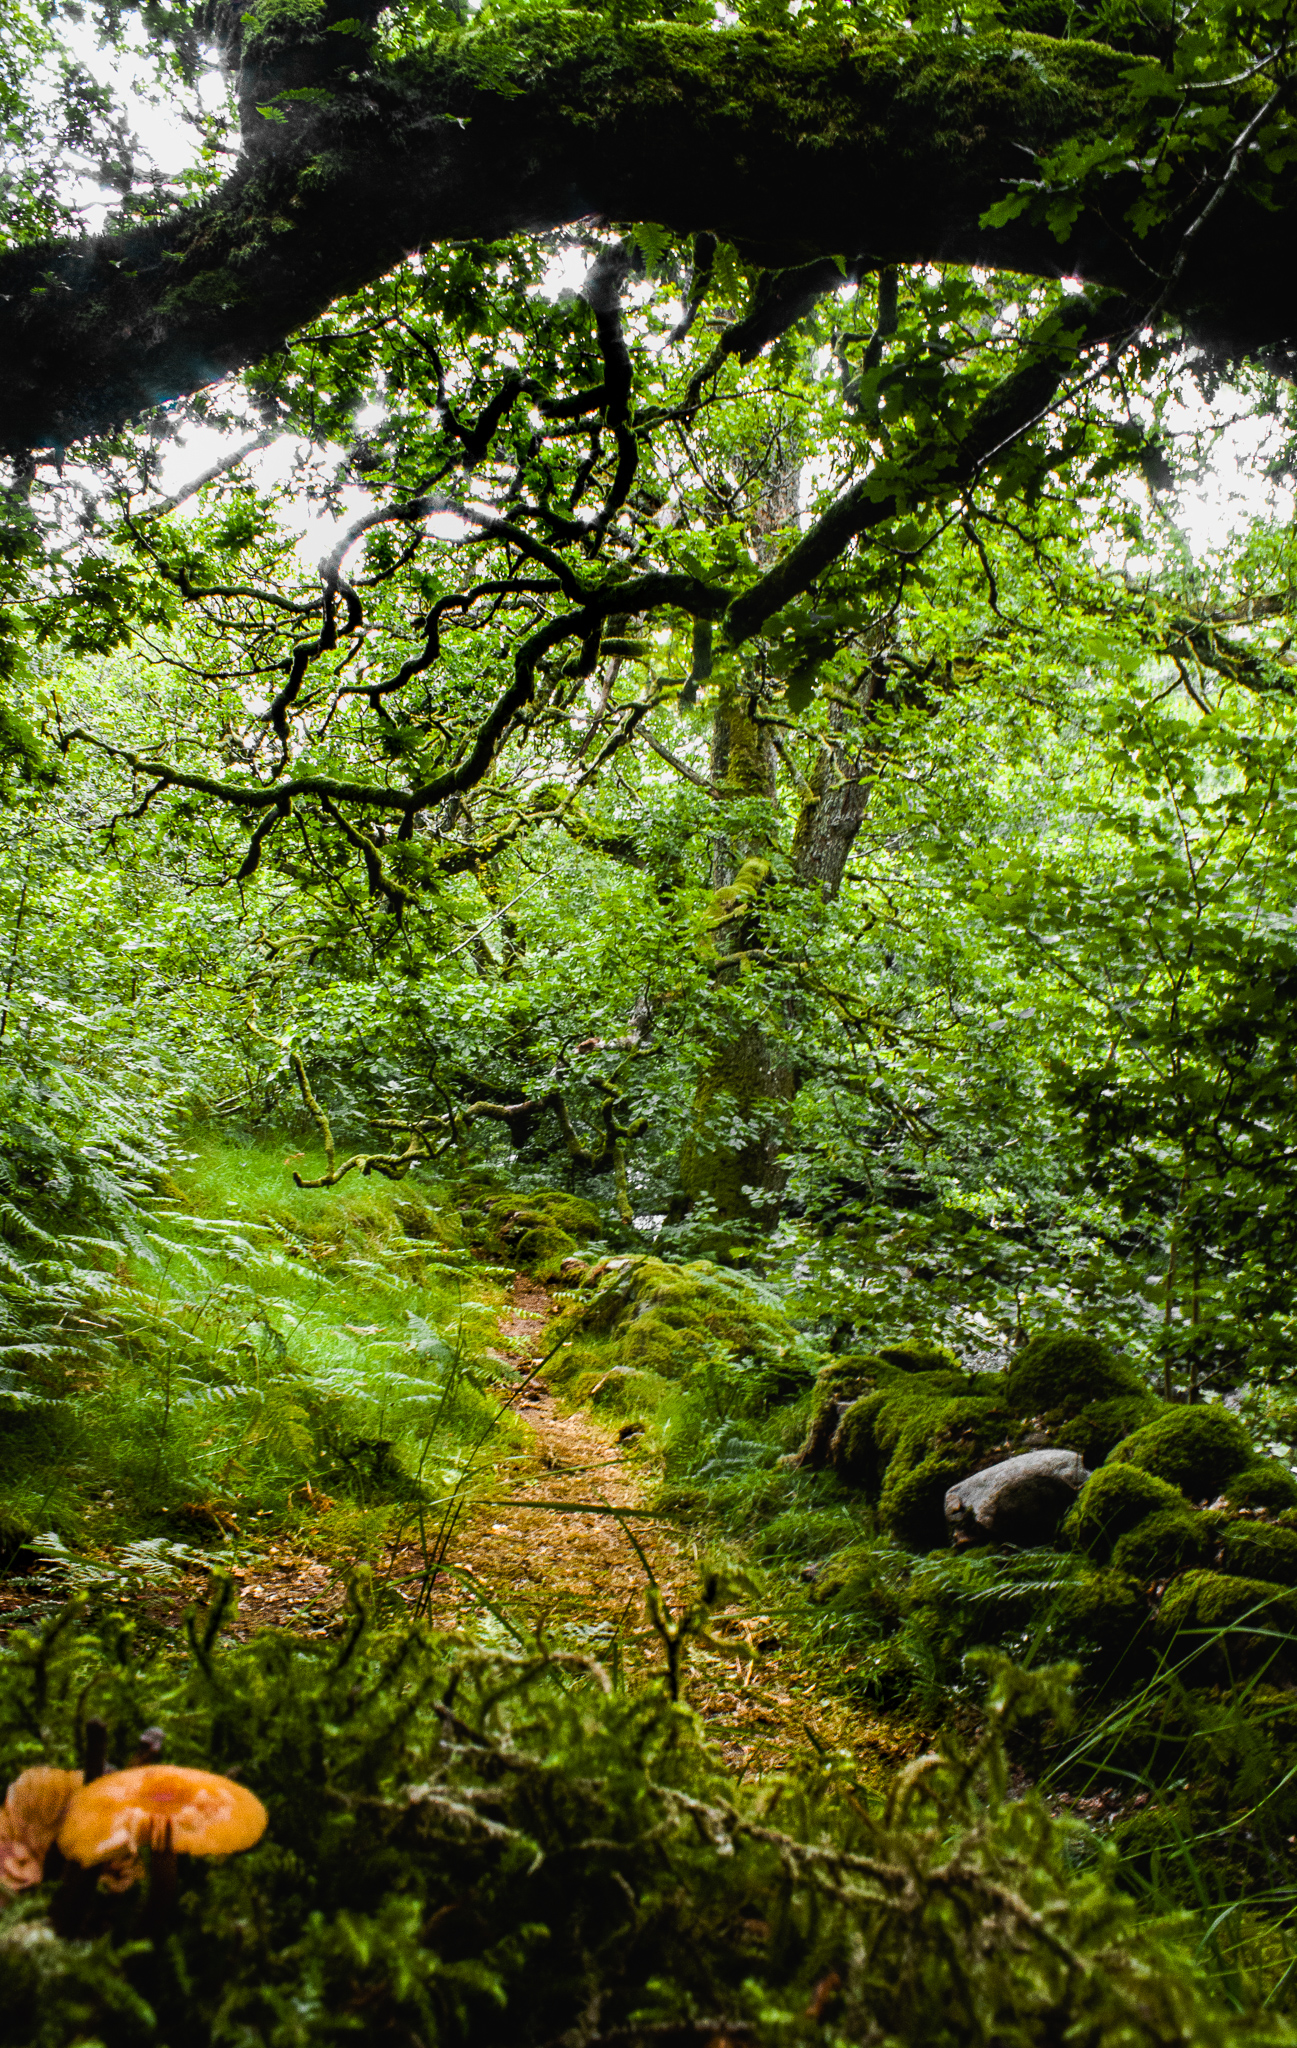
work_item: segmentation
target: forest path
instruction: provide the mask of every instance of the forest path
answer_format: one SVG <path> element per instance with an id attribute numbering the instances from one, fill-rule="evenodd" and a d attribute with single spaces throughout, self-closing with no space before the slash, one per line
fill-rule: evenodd
<path id="1" fill-rule="evenodd" d="M 514 1405 L 533 1436 L 526 1456 L 501 1458 L 492 1501 L 475 1504 L 454 1532 L 431 1596 L 431 1617 L 445 1627 L 462 1626 L 491 1611 L 535 1631 L 542 1628 L 641 1682 L 665 1669 L 665 1652 L 645 1612 L 646 1562 L 674 1619 L 693 1602 L 699 1587 L 701 1540 L 644 1510 L 653 1475 L 644 1454 L 585 1412 L 563 1412 L 541 1377 L 530 1377 L 547 1350 L 547 1324 L 560 1307 L 540 1284 L 519 1273 L 500 1317 L 501 1338 L 522 1375 Z M 720 1614 L 709 1632 L 735 1644 L 735 1655 L 691 1645 L 686 1667 L 685 1696 L 706 1721 L 728 1768 L 738 1776 L 760 1776 L 823 1750 L 852 1749 L 865 1776 L 881 1781 L 926 1741 L 922 1731 L 889 1719 L 865 1717 L 820 1682 L 805 1655 L 799 1655 L 779 1614 L 738 1605 Z"/>

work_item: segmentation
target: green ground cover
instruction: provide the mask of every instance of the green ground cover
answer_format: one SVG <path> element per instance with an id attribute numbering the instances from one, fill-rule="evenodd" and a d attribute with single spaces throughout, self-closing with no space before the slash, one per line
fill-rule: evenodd
<path id="1" fill-rule="evenodd" d="M 400 1517 L 481 1481 L 475 1448 L 498 1422 L 489 1387 L 502 1376 L 494 1344 L 502 1272 L 471 1261 L 457 1208 L 443 1188 L 356 1178 L 337 1191 L 297 1189 L 290 1174 L 299 1150 L 291 1139 L 234 1138 L 202 1130 L 127 1243 L 103 1253 L 94 1291 L 66 1321 L 60 1348 L 27 1364 L 26 1399 L 3 1416 L 5 1539 L 12 1552 L 49 1535 L 88 1560 L 134 1544 L 178 1545 L 198 1554 L 247 1539 L 309 1533 L 313 1549 L 344 1559 L 372 1554 Z"/>

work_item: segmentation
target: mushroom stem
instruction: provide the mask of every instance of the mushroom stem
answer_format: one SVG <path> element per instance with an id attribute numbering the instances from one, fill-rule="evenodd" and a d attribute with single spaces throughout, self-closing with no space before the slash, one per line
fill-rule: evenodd
<path id="1" fill-rule="evenodd" d="M 57 1934 L 66 1939 L 76 1938 L 83 1933 L 96 1902 L 97 1873 L 69 1860 L 51 1904 L 50 1919 Z M 85 1722 L 83 1784 L 88 1784 L 106 1775 L 108 1730 L 103 1719 L 91 1718 Z"/>
<path id="2" fill-rule="evenodd" d="M 172 1821 L 168 1819 L 160 1825 L 151 1847 L 148 1906 L 145 1927 L 147 1934 L 156 1944 L 173 1924 L 178 1893 L 177 1874 L 177 1856 L 173 1841 Z"/>
<path id="3" fill-rule="evenodd" d="M 64 1939 L 76 1939 L 83 1933 L 96 1900 L 97 1872 L 69 1860 L 50 1906 L 50 1920 L 55 1932 Z"/>
<path id="4" fill-rule="evenodd" d="M 105 1774 L 106 1766 L 108 1729 L 105 1722 L 97 1718 L 92 1718 L 85 1723 L 85 1746 L 83 1783 L 88 1784 Z"/>

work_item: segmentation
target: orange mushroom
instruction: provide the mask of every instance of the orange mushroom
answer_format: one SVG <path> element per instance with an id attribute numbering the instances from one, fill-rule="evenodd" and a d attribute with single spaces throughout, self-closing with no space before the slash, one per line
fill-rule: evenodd
<path id="1" fill-rule="evenodd" d="M 46 1856 L 57 1835 L 71 1797 L 82 1786 L 82 1772 L 39 1766 L 24 1771 L 9 1785 L 0 1815 L 0 1888 L 11 1893 L 29 1888 L 42 1881 Z"/>
<path id="2" fill-rule="evenodd" d="M 169 1848 L 181 1853 L 207 1855 L 232 1853 L 252 1846 L 263 1835 L 268 1819 L 264 1806 L 250 1791 L 225 1777 L 181 1766 L 155 1764 L 109 1773 L 76 1791 L 68 1804 L 58 1836 L 58 1847 L 69 1860 L 87 1866 L 135 1856 L 146 1843 L 157 1852 Z"/>

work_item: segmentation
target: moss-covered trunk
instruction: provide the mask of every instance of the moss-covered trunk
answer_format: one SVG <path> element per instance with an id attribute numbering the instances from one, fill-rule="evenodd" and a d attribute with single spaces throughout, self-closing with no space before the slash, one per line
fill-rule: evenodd
<path id="1" fill-rule="evenodd" d="M 713 724 L 711 767 L 713 784 L 734 801 L 730 822 L 713 842 L 712 891 L 704 943 L 715 949 L 714 976 L 720 997 L 720 1026 L 694 1096 L 690 1128 L 681 1156 L 681 1188 L 688 1206 L 708 1196 L 722 1219 L 745 1219 L 782 1185 L 778 1159 L 797 1078 L 763 962 L 759 960 L 760 900 L 777 846 L 775 755 L 769 729 L 758 722 L 742 681 L 730 675 L 718 691 Z"/>
<path id="2" fill-rule="evenodd" d="M 715 981 L 738 999 L 726 1012 L 731 1029 L 719 1033 L 694 1097 L 690 1127 L 681 1158 L 682 1208 L 708 1196 L 722 1220 L 751 1221 L 774 1204 L 784 1183 L 779 1158 L 787 1136 L 789 1112 L 802 1077 L 789 1045 L 797 1004 L 784 985 L 763 929 L 761 898 L 776 863 L 785 879 L 813 890 L 825 901 L 837 895 L 865 814 L 869 787 L 877 768 L 864 741 L 876 705 L 887 693 L 887 672 L 880 634 L 879 649 L 858 678 L 853 705 L 835 699 L 806 787 L 789 854 L 780 858 L 774 729 L 760 720 L 759 706 L 736 679 L 726 679 L 718 693 L 713 724 L 711 771 L 713 783 L 732 801 L 739 824 L 717 835 L 713 847 L 709 942 L 716 947 Z"/>

